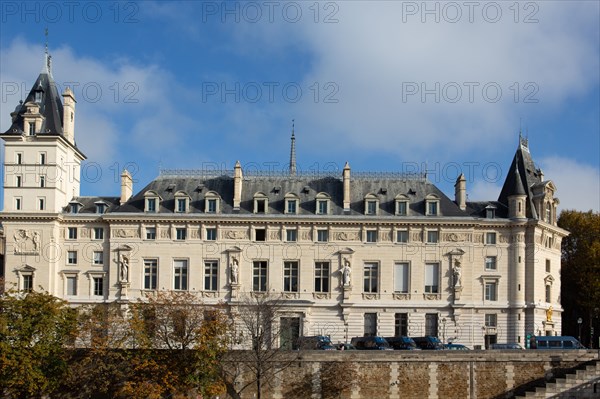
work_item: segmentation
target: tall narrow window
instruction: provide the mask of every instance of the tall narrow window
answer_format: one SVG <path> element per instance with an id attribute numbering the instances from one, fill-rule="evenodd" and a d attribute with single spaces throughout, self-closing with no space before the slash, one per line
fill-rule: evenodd
<path id="1" fill-rule="evenodd" d="M 328 262 L 315 262 L 315 292 L 320 293 L 324 293 L 329 292 L 329 276 L 330 272 L 329 271 L 330 267 Z"/>
<path id="2" fill-rule="evenodd" d="M 20 198 L 15 198 L 15 210 L 21 210 L 22 204 L 22 199 Z"/>
<path id="3" fill-rule="evenodd" d="M 67 251 L 67 264 L 77 264 L 77 251 Z"/>
<path id="4" fill-rule="evenodd" d="M 39 183 L 41 188 L 44 188 L 46 185 L 46 181 L 45 176 L 39 176 Z"/>
<path id="5" fill-rule="evenodd" d="M 16 164 L 22 164 L 23 156 L 23 154 L 21 153 L 16 153 Z"/>
<path id="6" fill-rule="evenodd" d="M 433 294 L 439 293 L 439 263 L 429 263 L 425 265 L 425 293 L 435 293 Z"/>
<path id="7" fill-rule="evenodd" d="M 101 251 L 94 251 L 93 254 L 93 264 L 96 265 L 101 265 L 104 263 L 103 260 L 103 252 Z"/>
<path id="8" fill-rule="evenodd" d="M 253 261 L 253 291 L 258 292 L 267 292 L 267 261 Z"/>
<path id="9" fill-rule="evenodd" d="M 433 336 L 437 337 L 438 335 L 438 314 L 435 313 L 425 314 L 425 335 L 428 336 Z"/>
<path id="10" fill-rule="evenodd" d="M 318 200 L 317 205 L 317 213 L 323 215 L 328 213 L 328 200 Z"/>
<path id="11" fill-rule="evenodd" d="M 16 187 L 22 187 L 22 176 L 18 175 L 16 176 L 15 177 L 15 183 Z"/>
<path id="12" fill-rule="evenodd" d="M 39 155 L 39 159 L 40 165 L 45 165 L 46 163 L 46 154 L 44 153 L 40 153 Z"/>
<path id="13" fill-rule="evenodd" d="M 29 125 L 29 135 L 34 135 L 35 133 L 35 124 L 34 122 L 30 122 Z"/>
<path id="14" fill-rule="evenodd" d="M 68 239 L 77 239 L 78 234 L 77 233 L 77 228 L 75 227 L 69 227 L 68 230 Z"/>
<path id="15" fill-rule="evenodd" d="M 431 216 L 435 216 L 438 215 L 438 202 L 436 201 L 428 201 L 427 204 L 427 215 Z"/>
<path id="16" fill-rule="evenodd" d="M 45 208 L 45 199 L 41 198 L 39 198 L 38 201 L 38 209 L 40 210 L 44 210 Z"/>
<path id="17" fill-rule="evenodd" d="M 366 201 L 366 214 L 369 215 L 376 215 L 377 213 L 377 201 L 373 200 L 368 200 L 370 201 Z"/>
<path id="18" fill-rule="evenodd" d="M 545 302 L 550 303 L 552 302 L 552 298 L 551 291 L 552 286 L 549 284 L 548 283 L 545 287 Z"/>
<path id="19" fill-rule="evenodd" d="M 298 292 L 298 261 L 284 261 L 284 292 Z"/>
<path id="20" fill-rule="evenodd" d="M 102 277 L 94 277 L 93 280 L 93 295 L 96 296 L 103 296 L 104 294 L 104 278 Z"/>
<path id="21" fill-rule="evenodd" d="M 395 323 L 394 334 L 396 337 L 399 336 L 408 336 L 408 314 L 406 313 L 396 313 L 395 316 Z"/>
<path id="22" fill-rule="evenodd" d="M 497 283 L 495 282 L 486 282 L 485 285 L 485 300 L 488 301 L 496 301 L 497 299 Z"/>
<path id="23" fill-rule="evenodd" d="M 396 204 L 396 214 L 399 216 L 406 216 L 408 212 L 408 202 L 406 201 L 397 201 Z"/>
<path id="24" fill-rule="evenodd" d="M 29 292 L 33 291 L 33 275 L 31 274 L 24 274 L 26 275 L 22 275 L 22 280 L 23 284 L 22 285 L 22 290 L 26 292 Z"/>
<path id="25" fill-rule="evenodd" d="M 77 294 L 77 277 L 75 276 L 68 276 L 67 279 L 67 295 L 72 296 L 78 295 Z"/>
<path id="26" fill-rule="evenodd" d="M 364 316 L 364 336 L 376 336 L 377 334 L 377 313 L 365 313 Z"/>
<path id="27" fill-rule="evenodd" d="M 146 212 L 152 212 L 150 213 L 156 212 L 156 207 L 157 199 L 155 198 L 147 198 L 146 201 Z"/>
<path id="28" fill-rule="evenodd" d="M 217 291 L 218 289 L 217 283 L 218 271 L 218 261 L 204 261 L 204 290 L 209 291 Z"/>
<path id="29" fill-rule="evenodd" d="M 187 200 L 186 198 L 178 198 L 176 201 L 176 212 L 182 213 L 186 212 L 186 208 Z"/>
<path id="30" fill-rule="evenodd" d="M 188 290 L 188 264 L 187 260 L 174 260 L 174 290 Z"/>
<path id="31" fill-rule="evenodd" d="M 217 211 L 217 199 L 207 199 L 207 213 L 216 213 Z"/>
<path id="32" fill-rule="evenodd" d="M 395 263 L 394 278 L 394 291 L 398 293 L 409 293 L 409 263 L 405 262 Z"/>
<path id="33" fill-rule="evenodd" d="M 144 259 L 144 289 L 153 290 L 157 289 L 157 273 L 158 263 L 157 259 Z"/>
<path id="34" fill-rule="evenodd" d="M 369 262 L 364 264 L 364 282 L 363 293 L 378 293 L 378 263 L 374 262 Z"/>
<path id="35" fill-rule="evenodd" d="M 295 199 L 289 199 L 285 201 L 287 205 L 286 208 L 286 213 L 289 214 L 296 214 L 297 212 L 297 200 Z"/>

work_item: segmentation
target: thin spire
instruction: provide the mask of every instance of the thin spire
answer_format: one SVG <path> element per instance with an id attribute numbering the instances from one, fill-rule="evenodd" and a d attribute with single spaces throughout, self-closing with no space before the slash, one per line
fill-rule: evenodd
<path id="1" fill-rule="evenodd" d="M 295 119 L 292 119 L 292 127 L 291 144 L 290 159 L 289 168 L 289 172 L 291 176 L 295 176 L 296 174 L 296 159 L 295 138 Z"/>
<path id="2" fill-rule="evenodd" d="M 51 75 L 52 72 L 51 67 L 51 55 L 49 54 L 48 45 L 48 38 L 49 34 L 47 26 L 44 33 L 45 37 L 45 45 L 44 64 L 41 73 Z"/>

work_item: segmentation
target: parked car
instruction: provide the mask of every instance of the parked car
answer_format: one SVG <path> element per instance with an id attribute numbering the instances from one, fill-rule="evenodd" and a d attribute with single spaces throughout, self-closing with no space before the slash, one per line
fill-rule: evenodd
<path id="1" fill-rule="evenodd" d="M 470 350 L 469 348 L 464 345 L 460 344 L 452 344 L 448 343 L 450 344 L 445 344 L 443 345 L 445 350 Z"/>
<path id="2" fill-rule="evenodd" d="M 418 347 L 423 350 L 443 350 L 444 348 L 443 344 L 437 337 L 433 336 L 427 336 L 423 337 L 412 337 L 412 338 Z"/>
<path id="3" fill-rule="evenodd" d="M 381 337 L 375 336 L 368 337 L 356 337 L 352 338 L 351 343 L 354 346 L 359 350 L 393 350 L 385 339 Z"/>
<path id="4" fill-rule="evenodd" d="M 520 344 L 516 343 L 495 343 L 489 345 L 489 349 L 496 350 L 522 350 L 524 349 Z"/>
<path id="5" fill-rule="evenodd" d="M 577 339 L 571 336 L 533 336 L 530 341 L 530 348 L 533 349 L 551 350 L 554 349 L 586 349 Z"/>
<path id="6" fill-rule="evenodd" d="M 335 346 L 331 342 L 330 338 L 328 336 L 324 336 L 302 336 L 298 338 L 298 350 L 336 350 Z"/>
<path id="7" fill-rule="evenodd" d="M 407 336 L 399 336 L 395 337 L 385 337 L 385 339 L 394 350 L 421 350 L 417 346 L 413 339 Z"/>
<path id="8" fill-rule="evenodd" d="M 356 350 L 357 348 L 353 345 L 349 343 L 339 343 L 341 344 L 337 344 L 337 350 Z"/>

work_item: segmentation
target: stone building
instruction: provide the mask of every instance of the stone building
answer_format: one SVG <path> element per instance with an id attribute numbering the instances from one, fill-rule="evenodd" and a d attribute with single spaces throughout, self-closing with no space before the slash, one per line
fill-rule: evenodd
<path id="1" fill-rule="evenodd" d="M 4 209 L 0 215 L 5 256 L 4 271 L 7 287 L 22 290 L 45 290 L 74 304 L 134 301 L 153 290 L 186 290 L 194 292 L 206 303 L 223 302 L 236 307 L 244 296 L 270 293 L 284 297 L 286 306 L 281 313 L 282 345 L 299 335 L 330 335 L 333 341 L 345 341 L 356 335 L 434 335 L 473 347 L 493 342 L 524 342 L 527 334 L 560 334 L 560 245 L 567 232 L 556 226 L 556 188 L 533 163 L 527 140 L 521 138 L 498 200 L 467 202 L 466 178 L 462 175 L 456 180 L 454 198 L 449 198 L 422 174 L 353 172 L 347 162 L 342 171 L 331 173 L 299 173 L 295 166 L 295 138 L 293 133 L 289 172 L 281 173 L 244 170 L 238 160 L 233 170 L 165 171 L 141 190 L 134 192 L 131 175 L 125 170 L 121 177 L 121 197 L 80 196 L 80 166 L 85 156 L 75 143 L 75 97 L 68 87 L 60 97 L 47 62 L 27 97 L 12 113 L 12 125 L 1 136 L 5 143 Z"/>

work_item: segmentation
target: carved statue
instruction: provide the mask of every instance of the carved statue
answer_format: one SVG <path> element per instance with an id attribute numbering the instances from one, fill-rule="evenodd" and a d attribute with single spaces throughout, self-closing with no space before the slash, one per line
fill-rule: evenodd
<path id="1" fill-rule="evenodd" d="M 36 251 L 39 249 L 40 237 L 38 232 L 34 232 L 33 235 L 32 239 L 34 247 L 35 252 Z"/>
<path id="2" fill-rule="evenodd" d="M 343 263 L 344 261 L 344 266 L 342 267 L 343 283 L 344 286 L 349 286 L 351 281 L 351 266 L 350 262 L 348 258 L 344 258 Z"/>
<path id="3" fill-rule="evenodd" d="M 546 311 L 546 321 L 548 322 L 552 322 L 552 319 L 553 309 L 551 305 Z"/>
<path id="4" fill-rule="evenodd" d="M 238 284 L 239 264 L 239 263 L 238 259 L 234 257 L 232 260 L 230 268 L 231 274 L 230 278 L 232 284 Z"/>
<path id="5" fill-rule="evenodd" d="M 453 266 L 454 280 L 454 288 L 458 288 L 462 287 L 462 274 L 461 265 L 459 261 L 455 259 L 454 268 Z"/>
<path id="6" fill-rule="evenodd" d="M 120 281 L 125 282 L 129 281 L 128 280 L 129 259 L 126 255 L 122 254 L 120 256 Z"/>

